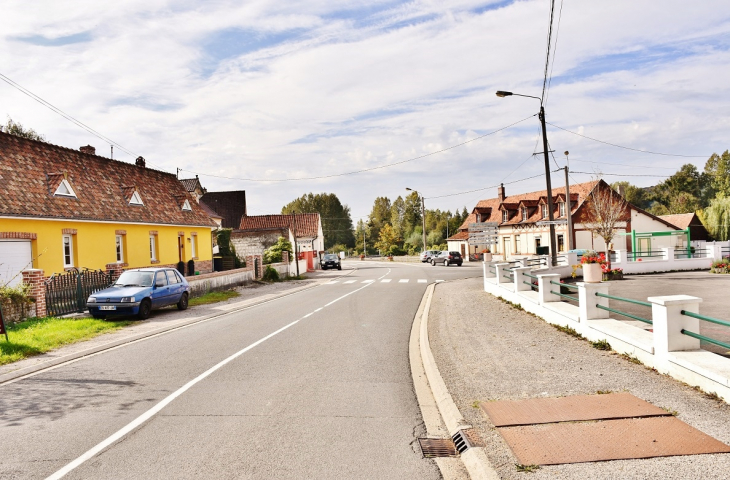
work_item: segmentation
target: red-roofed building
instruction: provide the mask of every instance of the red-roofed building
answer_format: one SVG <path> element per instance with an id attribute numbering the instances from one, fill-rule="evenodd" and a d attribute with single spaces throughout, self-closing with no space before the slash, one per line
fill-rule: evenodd
<path id="1" fill-rule="evenodd" d="M 287 238 L 294 246 L 296 238 L 296 246 L 301 259 L 307 259 L 307 270 L 318 268 L 319 262 L 315 261 L 324 250 L 324 239 L 320 215 L 316 213 L 304 213 L 293 215 L 274 214 L 272 215 L 242 216 L 239 228 L 232 231 L 231 240 L 236 250 L 237 255 L 242 258 L 248 255 L 262 255 L 265 250 L 277 242 L 279 237 Z"/>
<path id="2" fill-rule="evenodd" d="M 174 266 L 180 261 L 195 260 L 196 270 L 204 272 L 212 271 L 211 230 L 217 226 L 177 179 L 175 175 L 148 168 L 142 156 L 133 164 L 96 156 L 94 147 L 88 146 L 75 150 L 0 132 L 0 188 L 3 194 L 0 204 L 0 283 L 18 283 L 20 270 L 27 268 L 42 269 L 47 276 L 75 268 L 114 269 L 154 266 Z"/>
<path id="3" fill-rule="evenodd" d="M 469 216 L 460 227 L 457 233 L 447 239 L 449 250 L 459 251 L 465 256 L 481 252 L 488 245 L 468 244 L 468 228 L 470 223 L 492 222 L 498 224 L 498 244 L 488 246 L 493 253 L 502 254 L 506 253 L 508 258 L 515 255 L 535 255 L 538 247 L 549 246 L 549 226 L 538 226 L 538 222 L 549 220 L 547 192 L 545 190 L 509 196 L 505 194 L 504 186 L 499 186 L 496 198 L 479 201 Z M 576 249 L 589 249 L 605 251 L 606 247 L 600 237 L 595 237 L 585 224 L 587 213 L 586 201 L 595 189 L 607 189 L 612 191 L 610 186 L 602 180 L 570 185 L 570 202 L 568 202 L 564 186 L 552 189 L 555 220 L 566 220 L 565 225 L 556 225 L 557 252 L 566 252 L 569 248 L 567 220 L 569 210 L 573 228 L 572 246 Z M 630 212 L 629 220 L 618 224 L 617 233 L 629 232 L 633 229 L 643 232 L 651 232 L 677 230 L 674 224 L 629 204 L 627 208 Z M 652 240 L 655 245 L 641 245 L 640 249 L 650 251 L 661 246 L 675 246 L 674 244 L 660 245 L 661 242 L 678 242 L 682 240 L 678 237 L 660 237 Z M 631 249 L 629 237 L 616 236 L 613 241 L 615 249 Z"/>

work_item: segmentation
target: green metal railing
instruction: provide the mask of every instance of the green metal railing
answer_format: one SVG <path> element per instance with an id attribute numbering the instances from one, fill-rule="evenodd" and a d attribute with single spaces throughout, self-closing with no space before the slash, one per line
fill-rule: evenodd
<path id="1" fill-rule="evenodd" d="M 653 324 L 652 320 L 641 317 L 619 310 L 608 307 L 599 304 L 595 304 L 597 308 L 630 318 L 639 321 L 649 324 Z M 618 301 L 625 302 L 648 307 L 651 307 L 651 303 L 627 298 L 614 296 L 596 292 L 595 296 L 605 298 Z"/>
<path id="2" fill-rule="evenodd" d="M 557 295 L 561 297 L 575 302 L 579 302 L 578 298 L 565 294 L 551 290 L 550 289 L 550 293 Z M 551 280 L 550 283 L 551 284 L 566 288 L 578 290 L 578 287 L 573 285 L 556 282 Z"/>
<path id="3" fill-rule="evenodd" d="M 681 333 L 694 338 L 726 348 L 730 349 L 730 344 L 721 341 L 716 339 L 682 329 Z M 681 310 L 680 314 L 687 316 L 720 325 L 730 327 L 730 322 L 715 318 L 706 316 L 691 312 Z"/>

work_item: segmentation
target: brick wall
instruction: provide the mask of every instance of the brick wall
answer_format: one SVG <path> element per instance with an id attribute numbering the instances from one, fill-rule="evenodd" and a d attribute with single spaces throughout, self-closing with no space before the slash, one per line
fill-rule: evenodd
<path id="1" fill-rule="evenodd" d="M 264 250 L 277 243 L 279 237 L 283 237 L 288 238 L 288 232 L 283 229 L 279 230 L 273 230 L 261 232 L 249 232 L 233 231 L 231 235 L 231 241 L 235 248 L 237 255 L 241 260 L 251 255 L 263 255 Z"/>
<path id="2" fill-rule="evenodd" d="M 45 317 L 47 313 L 45 295 L 44 271 L 39 269 L 27 269 L 22 272 L 23 279 L 23 283 L 30 284 L 30 295 L 35 301 L 35 315 L 38 317 Z"/>
<path id="3" fill-rule="evenodd" d="M 112 281 L 116 281 L 128 265 L 127 263 L 111 263 L 106 265 L 106 272 L 111 275 Z"/>
<path id="4" fill-rule="evenodd" d="M 262 277 L 264 268 L 262 255 L 250 255 L 246 257 L 246 270 L 254 269 L 254 268 L 258 262 L 258 267 L 254 272 L 254 279 L 258 279 Z"/>

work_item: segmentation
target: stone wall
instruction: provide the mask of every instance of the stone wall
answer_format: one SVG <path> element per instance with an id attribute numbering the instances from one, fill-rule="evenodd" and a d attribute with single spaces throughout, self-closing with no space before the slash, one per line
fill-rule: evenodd
<path id="1" fill-rule="evenodd" d="M 234 230 L 231 234 L 231 242 L 234 246 L 238 257 L 242 260 L 251 255 L 263 255 L 264 250 L 277 243 L 279 237 L 288 238 L 288 233 L 284 228 L 279 230 L 272 230 L 256 232 L 244 232 Z"/>
<path id="2" fill-rule="evenodd" d="M 246 284 L 254 280 L 254 275 L 253 268 L 244 268 L 240 269 L 236 269 L 223 272 L 217 272 L 186 278 L 191 288 L 191 297 L 197 297 L 212 291 L 229 289 Z"/>
<path id="3" fill-rule="evenodd" d="M 0 302 L 0 306 L 2 309 L 2 314 L 6 325 L 19 322 L 27 318 L 36 316 L 36 303 L 28 303 L 20 301 L 13 301 L 10 299 L 2 299 Z"/>

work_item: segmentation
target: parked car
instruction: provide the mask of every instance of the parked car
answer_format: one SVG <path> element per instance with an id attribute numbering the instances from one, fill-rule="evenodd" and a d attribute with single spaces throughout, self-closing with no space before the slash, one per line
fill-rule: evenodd
<path id="1" fill-rule="evenodd" d="M 323 271 L 329 268 L 336 268 L 341 271 L 341 262 L 339 256 L 335 254 L 325 254 L 320 261 L 320 265 Z"/>
<path id="2" fill-rule="evenodd" d="M 430 262 L 431 258 L 441 253 L 441 251 L 437 250 L 429 250 L 422 252 L 420 255 L 420 261 L 425 263 L 426 262 Z"/>
<path id="3" fill-rule="evenodd" d="M 87 307 L 90 314 L 95 318 L 103 318 L 114 315 L 137 315 L 141 320 L 149 317 L 152 310 L 166 306 L 176 304 L 179 310 L 187 310 L 190 291 L 190 287 L 185 279 L 177 270 L 169 268 L 142 268 L 124 271 L 112 286 L 94 293 L 87 300 Z"/>
<path id="4" fill-rule="evenodd" d="M 453 264 L 460 266 L 462 265 L 463 261 L 460 253 L 455 251 L 444 251 L 431 258 L 431 264 L 434 266 L 438 264 L 442 264 L 446 266 Z"/>

